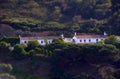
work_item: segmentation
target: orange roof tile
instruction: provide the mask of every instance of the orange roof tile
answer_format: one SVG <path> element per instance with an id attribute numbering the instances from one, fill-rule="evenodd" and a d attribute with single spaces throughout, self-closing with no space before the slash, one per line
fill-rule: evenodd
<path id="1" fill-rule="evenodd" d="M 89 35 L 76 35 L 77 38 L 106 38 L 106 36 L 102 35 L 91 35 L 87 34 Z"/>
<path id="2" fill-rule="evenodd" d="M 56 36 L 43 36 L 41 37 L 20 37 L 20 39 L 25 40 L 34 40 L 47 39 L 56 39 L 61 37 L 59 36 L 60 37 Z"/>

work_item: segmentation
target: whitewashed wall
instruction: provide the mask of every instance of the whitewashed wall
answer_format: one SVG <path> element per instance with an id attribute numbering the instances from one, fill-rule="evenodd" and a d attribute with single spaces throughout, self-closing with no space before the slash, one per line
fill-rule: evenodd
<path id="1" fill-rule="evenodd" d="M 73 39 L 76 44 L 81 43 L 98 43 L 96 42 L 106 39 L 104 38 L 89 38 L 91 39 L 87 38 L 78 38 L 74 37 Z"/>
<path id="2" fill-rule="evenodd" d="M 28 43 L 28 40 L 20 40 L 20 44 L 23 44 Z"/>
<path id="3" fill-rule="evenodd" d="M 63 38 L 64 42 L 68 43 L 73 42 L 73 39 L 71 38 L 64 38 L 64 40 Z"/>
<path id="4" fill-rule="evenodd" d="M 83 43 L 84 44 L 84 43 L 95 43 L 102 40 L 104 40 L 105 38 L 90 38 L 90 39 L 89 38 L 76 38 L 75 36 L 73 38 L 64 38 L 64 41 L 69 43 L 71 42 L 71 43 L 74 42 L 75 44 Z M 39 42 L 40 45 L 46 45 L 46 40 L 44 39 L 37 40 Z M 25 44 L 28 43 L 28 41 L 30 41 L 30 40 L 22 40 L 22 39 L 20 39 L 20 44 Z M 51 44 L 52 43 L 53 39 L 47 39 L 47 44 Z M 96 39 L 98 39 L 96 40 Z M 99 40 L 97 41 L 97 40 Z M 80 41 L 81 40 L 81 41 Z M 90 41 L 89 41 L 90 40 Z"/>
<path id="5" fill-rule="evenodd" d="M 46 45 L 46 41 L 43 39 L 39 40 L 36 41 L 38 41 L 40 45 Z M 24 44 L 29 43 L 27 42 L 32 40 L 30 40 L 20 40 L 20 44 Z M 53 40 L 54 39 L 48 39 L 47 42 L 49 44 L 51 44 Z"/>

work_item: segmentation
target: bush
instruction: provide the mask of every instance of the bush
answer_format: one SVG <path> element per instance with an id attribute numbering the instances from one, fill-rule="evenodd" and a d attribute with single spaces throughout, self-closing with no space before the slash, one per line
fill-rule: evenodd
<path id="1" fill-rule="evenodd" d="M 36 40 L 32 40 L 34 41 L 29 41 L 28 44 L 27 50 L 28 48 L 28 50 L 32 50 L 39 46 L 39 42 Z"/>
<path id="2" fill-rule="evenodd" d="M 19 43 L 19 38 L 15 38 L 3 37 L 2 41 L 1 39 L 0 41 L 8 43 L 10 43 L 12 46 L 18 43 Z"/>
<path id="3" fill-rule="evenodd" d="M 0 73 L 10 73 L 8 72 L 12 71 L 13 67 L 12 68 L 11 64 L 0 64 Z"/>
<path id="4" fill-rule="evenodd" d="M 10 76 L 10 72 L 11 72 L 13 68 L 11 64 L 6 64 L 2 63 L 4 64 L 0 64 L 0 79 L 16 79 L 15 76 L 11 75 Z"/>
<path id="5" fill-rule="evenodd" d="M 1 61 L 4 57 L 4 59 L 8 57 L 10 57 L 11 53 L 9 52 L 11 52 L 9 48 L 10 46 L 11 45 L 5 42 L 0 42 L 0 55 Z"/>
<path id="6" fill-rule="evenodd" d="M 3 73 L 1 74 L 0 75 L 0 79 L 16 79 L 15 76 L 11 75 L 7 73 Z"/>
<path id="7" fill-rule="evenodd" d="M 120 42 L 120 40 L 115 36 L 114 35 L 107 37 L 105 40 L 105 44 L 113 44 L 113 46 L 116 42 Z"/>
<path id="8" fill-rule="evenodd" d="M 13 53 L 13 57 L 17 59 L 22 59 L 26 57 L 28 53 L 25 51 L 23 46 L 19 44 L 17 44 L 14 46 L 14 50 L 12 51 Z"/>

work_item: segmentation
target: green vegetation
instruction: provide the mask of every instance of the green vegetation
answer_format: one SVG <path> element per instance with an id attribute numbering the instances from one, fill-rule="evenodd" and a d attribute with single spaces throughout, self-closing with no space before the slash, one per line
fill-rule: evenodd
<path id="1" fill-rule="evenodd" d="M 22 59 L 26 56 L 24 55 L 27 55 L 27 53 L 24 49 L 22 45 L 18 44 L 17 43 L 14 47 L 13 53 L 13 57 L 17 59 Z"/>
<path id="2" fill-rule="evenodd" d="M 119 0 L 3 0 L 5 1 L 0 1 L 0 13 L 1 11 L 0 18 L 0 22 L 3 23 L 10 25 L 14 28 L 17 29 L 19 29 L 31 31 L 61 31 L 61 30 L 69 32 L 69 31 L 71 32 L 75 31 L 85 33 L 95 33 L 102 34 L 104 30 L 105 31 L 110 35 L 114 34 L 116 35 L 120 35 L 120 31 L 119 33 L 120 27 L 120 17 Z"/>
<path id="3" fill-rule="evenodd" d="M 27 49 L 30 49 L 28 50 L 34 49 L 39 46 L 39 44 L 37 40 L 33 40 L 35 41 L 30 41 L 29 40 Z"/>
<path id="4" fill-rule="evenodd" d="M 0 40 L 0 79 L 120 79 L 120 40 L 114 36 L 110 36 L 104 40 L 99 42 L 95 44 L 70 44 L 66 43 L 61 39 L 55 39 L 52 44 L 47 44 L 44 46 L 40 46 L 37 41 L 31 41 L 24 45 L 17 44 L 20 40 L 17 38 L 9 38 L 5 37 Z M 105 31 L 110 35 L 120 35 L 120 5 L 119 0 L 0 0 L 0 24 L 6 24 L 2 27 L 6 26 L 7 27 L 2 29 L 0 35 L 1 37 L 6 32 L 6 35 L 11 32 L 17 30 L 18 35 L 23 33 L 22 30 L 27 32 L 32 31 L 38 32 L 43 31 L 59 31 L 66 32 L 68 36 L 70 32 L 88 33 L 92 33 L 101 34 Z M 15 29 L 6 28 L 10 26 Z M 9 47 L 14 47 L 13 50 Z M 12 31 L 7 32 L 10 29 Z"/>
<path id="5" fill-rule="evenodd" d="M 2 63 L 1 65 L 0 63 L 0 79 L 16 79 L 15 76 L 11 75 L 10 76 L 10 72 L 11 72 L 13 68 L 12 68 L 11 64 L 6 64 Z"/>
<path id="6" fill-rule="evenodd" d="M 119 37 L 113 36 L 114 35 L 110 36 L 105 39 L 105 43 L 108 44 L 112 44 L 116 46 L 118 48 L 120 48 L 120 41 Z"/>
<path id="7" fill-rule="evenodd" d="M 12 38 L 7 37 L 3 37 L 0 41 L 1 43 L 2 41 L 10 44 L 13 46 L 18 43 L 19 43 L 19 38 L 14 38 L 10 37 Z"/>
<path id="8" fill-rule="evenodd" d="M 114 36 L 110 36 L 103 41 L 103 44 L 99 43 L 93 44 L 72 44 L 64 43 L 62 39 L 55 39 L 52 44 L 49 44 L 44 46 L 40 46 L 37 41 L 30 41 L 26 46 L 18 44 L 15 45 L 13 50 L 10 50 L 9 48 L 10 46 L 11 45 L 5 42 L 0 42 L 0 61 L 4 63 L 6 61 L 10 63 L 10 64 L 5 64 L 0 65 L 0 77 L 1 79 L 1 75 L 6 77 L 10 77 L 10 79 L 14 79 L 15 77 L 11 75 L 11 74 L 15 75 L 17 79 L 62 79 L 81 79 L 79 78 L 86 79 L 97 79 L 99 78 L 104 79 L 108 78 L 109 79 L 119 79 L 120 70 L 119 72 L 120 64 L 120 55 L 119 40 Z M 12 66 L 10 65 L 11 64 L 12 64 Z M 11 71 L 12 69 L 12 73 Z"/>
<path id="9" fill-rule="evenodd" d="M 53 42 L 52 40 L 53 44 L 65 44 L 64 40 L 61 38 L 57 39 L 54 39 Z"/>

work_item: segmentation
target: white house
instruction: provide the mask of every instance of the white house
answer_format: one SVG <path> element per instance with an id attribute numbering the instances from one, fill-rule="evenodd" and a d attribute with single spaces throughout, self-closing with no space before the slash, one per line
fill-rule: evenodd
<path id="1" fill-rule="evenodd" d="M 48 44 L 51 44 L 53 40 L 53 39 L 57 39 L 61 37 L 53 36 L 48 36 L 36 37 L 23 37 L 19 36 L 20 40 L 20 44 L 25 44 L 29 42 L 27 41 L 37 40 L 38 41 L 40 45 L 46 45 L 46 41 Z"/>
<path id="2" fill-rule="evenodd" d="M 107 36 L 107 34 L 105 32 L 104 35 L 100 35 L 88 34 L 81 34 L 77 35 L 75 32 L 73 39 L 72 37 L 74 43 L 78 44 L 81 43 L 87 44 L 88 43 L 97 43 L 99 41 L 104 40 Z"/>
<path id="3" fill-rule="evenodd" d="M 104 35 L 100 35 L 90 34 L 76 34 L 76 32 L 72 38 L 65 38 L 63 34 L 60 36 L 62 37 L 58 36 L 48 36 L 34 37 L 23 37 L 19 36 L 20 40 L 20 44 L 25 44 L 29 42 L 27 41 L 37 40 L 38 41 L 40 45 L 46 45 L 46 43 L 49 44 L 51 44 L 54 39 L 62 38 L 64 41 L 64 42 L 69 43 L 73 43 L 77 44 L 81 43 L 85 44 L 90 43 L 95 43 L 99 41 L 104 40 L 107 36 L 107 35 L 105 32 Z"/>
<path id="4" fill-rule="evenodd" d="M 71 38 L 64 38 L 64 40 L 63 38 L 64 42 L 69 43 L 73 42 L 73 39 Z"/>

